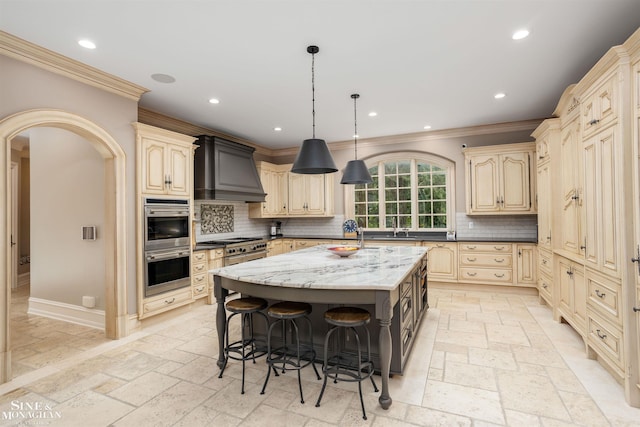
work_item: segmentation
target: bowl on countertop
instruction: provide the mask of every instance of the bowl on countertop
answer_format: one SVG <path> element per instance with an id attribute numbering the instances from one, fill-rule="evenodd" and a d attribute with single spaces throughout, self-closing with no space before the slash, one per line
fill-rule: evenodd
<path id="1" fill-rule="evenodd" d="M 329 251 L 342 257 L 347 257 L 357 252 L 360 249 L 356 246 L 333 246 L 327 248 Z"/>

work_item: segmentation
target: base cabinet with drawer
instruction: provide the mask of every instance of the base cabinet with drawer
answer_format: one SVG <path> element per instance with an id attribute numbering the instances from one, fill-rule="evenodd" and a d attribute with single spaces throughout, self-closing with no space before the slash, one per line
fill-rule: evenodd
<path id="1" fill-rule="evenodd" d="M 207 296 L 208 283 L 207 272 L 207 255 L 206 251 L 201 250 L 199 251 L 194 251 L 192 255 L 192 266 L 191 273 L 193 298 L 198 299 Z"/>
<path id="2" fill-rule="evenodd" d="M 509 243 L 460 243 L 458 248 L 459 252 L 459 270 L 458 277 L 461 282 L 501 285 L 513 285 L 513 245 Z"/>
<path id="3" fill-rule="evenodd" d="M 554 278 L 556 278 L 559 288 L 558 312 L 560 316 L 574 328 L 582 337 L 585 337 L 587 322 L 587 292 L 585 282 L 584 266 L 576 262 L 558 255 L 556 258 L 556 267 L 554 273 Z"/>
<path id="4" fill-rule="evenodd" d="M 428 257 L 427 272 L 429 281 L 457 282 L 458 276 L 458 243 L 454 242 L 423 242 L 423 246 L 429 246 Z"/>

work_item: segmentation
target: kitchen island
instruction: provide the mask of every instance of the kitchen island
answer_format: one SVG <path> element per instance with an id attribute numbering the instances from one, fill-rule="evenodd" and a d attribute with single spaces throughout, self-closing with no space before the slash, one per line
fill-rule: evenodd
<path id="1" fill-rule="evenodd" d="M 242 294 L 274 300 L 302 301 L 314 304 L 345 305 L 369 305 L 373 307 L 372 315 L 378 322 L 379 331 L 377 341 L 373 335 L 372 343 L 379 351 L 379 361 L 375 368 L 380 370 L 382 385 L 379 401 L 383 409 L 388 409 L 392 402 L 388 386 L 392 356 L 403 363 L 408 356 L 414 336 L 423 312 L 427 308 L 426 279 L 426 261 L 427 247 L 407 246 L 393 246 L 364 248 L 349 257 L 341 257 L 327 250 L 327 245 L 321 245 L 276 256 L 212 270 L 210 272 L 214 277 L 214 293 L 218 307 L 216 320 L 219 344 L 218 367 L 224 363 L 223 340 L 226 322 L 224 302 L 231 289 Z"/>

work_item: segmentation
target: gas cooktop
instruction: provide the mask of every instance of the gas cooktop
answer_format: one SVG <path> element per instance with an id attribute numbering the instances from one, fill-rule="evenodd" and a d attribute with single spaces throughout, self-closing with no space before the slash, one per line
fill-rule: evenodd
<path id="1" fill-rule="evenodd" d="M 235 237 L 233 238 L 207 241 L 201 242 L 197 242 L 197 245 L 225 245 L 241 243 L 256 241 L 261 240 L 265 240 L 260 237 Z"/>

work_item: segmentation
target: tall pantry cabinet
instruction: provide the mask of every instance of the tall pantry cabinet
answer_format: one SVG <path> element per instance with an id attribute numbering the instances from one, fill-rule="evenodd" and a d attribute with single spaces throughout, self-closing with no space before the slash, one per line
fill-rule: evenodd
<path id="1" fill-rule="evenodd" d="M 537 142 L 538 155 L 548 153 L 549 170 L 543 169 L 545 162 L 538 157 L 539 186 L 548 187 L 549 196 L 540 195 L 547 188 L 540 188 L 538 193 L 539 227 L 539 243 L 538 284 L 541 298 L 552 306 L 555 319 L 568 322 L 584 338 L 586 355 L 599 361 L 624 387 L 626 401 L 633 406 L 640 406 L 640 273 L 638 248 L 640 240 L 640 28 L 622 45 L 611 48 L 579 82 L 565 90 L 554 114 L 557 118 L 545 120 L 533 134 Z M 549 241 L 545 234 L 550 221 Z"/>

